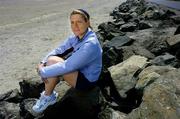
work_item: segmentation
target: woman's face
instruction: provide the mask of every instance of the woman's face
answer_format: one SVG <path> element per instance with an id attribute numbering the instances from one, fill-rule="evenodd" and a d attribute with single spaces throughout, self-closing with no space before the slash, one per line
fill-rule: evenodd
<path id="1" fill-rule="evenodd" d="M 73 16 L 72 14 L 70 18 L 71 24 L 71 28 L 73 33 L 80 38 L 82 38 L 90 24 L 88 19 L 88 21 L 85 21 L 85 20 L 82 15 L 78 14 L 73 14 Z"/>

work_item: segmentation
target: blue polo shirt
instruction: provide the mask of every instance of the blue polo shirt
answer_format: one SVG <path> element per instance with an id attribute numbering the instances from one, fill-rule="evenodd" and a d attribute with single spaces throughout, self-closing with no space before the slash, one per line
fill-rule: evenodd
<path id="1" fill-rule="evenodd" d="M 74 35 L 71 36 L 61 45 L 48 54 L 42 61 L 44 63 L 46 63 L 49 56 L 58 55 L 58 54 L 62 54 L 67 50 L 73 47 L 74 50 L 73 51 L 70 57 L 69 57 L 63 62 L 59 62 L 55 64 L 41 68 L 40 70 L 40 74 L 42 78 L 47 78 L 54 77 L 72 72 L 77 71 L 79 71 L 84 74 L 85 77 L 91 82 L 97 81 L 101 72 L 102 64 L 102 49 L 95 33 L 89 28 L 88 29 L 86 33 L 82 39 L 80 39 Z"/>

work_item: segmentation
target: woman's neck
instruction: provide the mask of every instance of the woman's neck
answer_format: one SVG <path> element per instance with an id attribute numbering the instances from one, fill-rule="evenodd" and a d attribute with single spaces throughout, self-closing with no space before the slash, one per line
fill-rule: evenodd
<path id="1" fill-rule="evenodd" d="M 86 34 L 88 30 L 88 27 L 87 29 L 83 34 L 78 36 L 78 37 L 81 41 Z"/>

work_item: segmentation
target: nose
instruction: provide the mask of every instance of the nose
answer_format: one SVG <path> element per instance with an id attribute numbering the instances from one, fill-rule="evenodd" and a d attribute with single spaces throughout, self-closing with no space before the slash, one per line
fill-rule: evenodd
<path id="1" fill-rule="evenodd" d="M 74 27 L 78 27 L 78 25 L 75 21 L 74 26 Z"/>

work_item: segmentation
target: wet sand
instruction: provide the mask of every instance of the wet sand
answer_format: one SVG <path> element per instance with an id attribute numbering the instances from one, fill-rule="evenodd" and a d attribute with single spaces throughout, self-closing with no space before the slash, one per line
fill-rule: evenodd
<path id="1" fill-rule="evenodd" d="M 97 25 L 101 23 L 110 19 L 109 12 L 111 11 L 125 0 L 85 0 L 24 0 L 0 0 L 0 62 L 0 94 L 12 89 L 19 88 L 19 81 L 26 80 L 38 80 L 40 79 L 35 70 L 35 68 L 39 61 L 50 51 L 54 48 L 58 46 L 67 36 L 71 34 L 70 26 L 69 21 L 69 14 L 73 9 L 80 8 L 84 8 L 90 13 L 92 25 L 96 31 Z"/>

